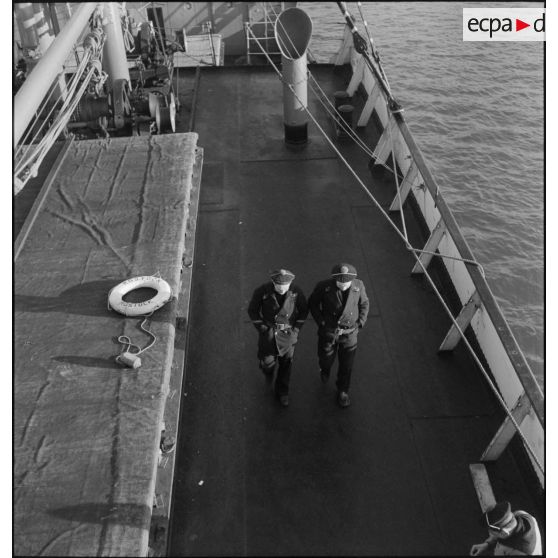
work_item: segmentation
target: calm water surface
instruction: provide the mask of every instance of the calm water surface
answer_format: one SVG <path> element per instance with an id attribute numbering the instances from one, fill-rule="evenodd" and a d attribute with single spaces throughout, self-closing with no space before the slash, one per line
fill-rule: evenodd
<path id="1" fill-rule="evenodd" d="M 488 282 L 519 344 L 541 384 L 543 380 L 543 328 L 544 312 L 543 255 L 544 197 L 543 174 L 543 63 L 543 42 L 462 42 L 462 7 L 507 7 L 512 3 L 477 2 L 363 2 L 362 9 L 385 69 L 392 90 L 405 109 L 407 122 L 463 232 L 476 258 L 484 267 Z M 328 61 L 339 48 L 343 20 L 335 2 L 302 2 L 298 4 L 313 18 L 314 32 L 310 47 L 321 62 Z M 349 9 L 364 33 L 356 2 L 349 2 Z M 514 7 L 535 7 L 544 5 L 516 2 Z"/>

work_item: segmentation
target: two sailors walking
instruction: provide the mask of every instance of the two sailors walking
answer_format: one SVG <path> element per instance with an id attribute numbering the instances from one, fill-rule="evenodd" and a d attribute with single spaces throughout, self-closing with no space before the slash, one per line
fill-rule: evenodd
<path id="1" fill-rule="evenodd" d="M 333 267 L 331 277 L 317 283 L 307 303 L 302 290 L 292 282 L 296 276 L 286 268 L 271 272 L 271 281 L 259 286 L 254 292 L 248 307 L 248 313 L 259 334 L 257 357 L 262 371 L 271 381 L 277 362 L 278 366 L 274 389 L 282 406 L 289 406 L 289 383 L 295 347 L 299 333 L 310 310 L 318 326 L 318 359 L 322 383 L 328 381 L 335 358 L 339 359 L 337 382 L 338 403 L 342 408 L 351 405 L 348 393 L 357 345 L 358 332 L 365 324 L 369 308 L 369 302 L 363 282 L 358 279 L 355 267 L 350 264 L 342 263 Z"/>

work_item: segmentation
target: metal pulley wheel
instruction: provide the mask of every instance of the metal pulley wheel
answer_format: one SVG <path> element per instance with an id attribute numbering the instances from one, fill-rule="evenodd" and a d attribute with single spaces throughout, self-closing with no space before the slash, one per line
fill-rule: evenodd
<path id="1" fill-rule="evenodd" d="M 173 92 L 169 93 L 169 98 L 170 97 L 168 106 L 158 105 L 156 113 L 156 120 L 157 126 L 159 133 L 169 132 L 170 131 L 175 132 L 175 121 L 176 109 Z"/>
<path id="2" fill-rule="evenodd" d="M 112 108 L 115 127 L 119 129 L 124 127 L 127 117 L 129 117 L 131 113 L 131 107 L 129 99 L 128 81 L 124 79 L 118 79 L 113 83 L 112 100 Z"/>

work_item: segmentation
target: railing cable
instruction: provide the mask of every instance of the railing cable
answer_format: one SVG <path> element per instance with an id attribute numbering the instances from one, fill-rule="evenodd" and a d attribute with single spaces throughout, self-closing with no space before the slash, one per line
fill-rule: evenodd
<path id="1" fill-rule="evenodd" d="M 331 140 L 312 113 L 304 104 L 297 94 L 294 87 L 285 80 L 280 70 L 267 54 L 255 36 L 254 38 L 283 83 L 286 83 L 291 91 L 335 152 L 374 204 L 397 234 L 404 242 L 406 247 L 413 255 L 422 269 L 432 288 L 452 322 L 454 326 L 459 333 L 475 362 L 479 368 L 517 432 L 523 441 L 534 462 L 544 475 L 544 469 L 535 452 L 523 433 L 489 374 L 486 370 L 448 306 L 426 267 L 417 254 L 417 250 L 412 248 L 405 237 L 367 187 L 350 164 Z M 440 253 L 436 255 L 443 257 Z"/>

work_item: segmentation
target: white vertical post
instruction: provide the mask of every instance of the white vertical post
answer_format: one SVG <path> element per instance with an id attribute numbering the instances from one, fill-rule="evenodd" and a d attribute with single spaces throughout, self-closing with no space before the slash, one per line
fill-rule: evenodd
<path id="1" fill-rule="evenodd" d="M 248 21 L 244 22 L 245 27 L 246 39 L 246 48 L 247 62 L 249 66 L 251 63 L 250 42 L 250 23 L 251 22 Z"/>

